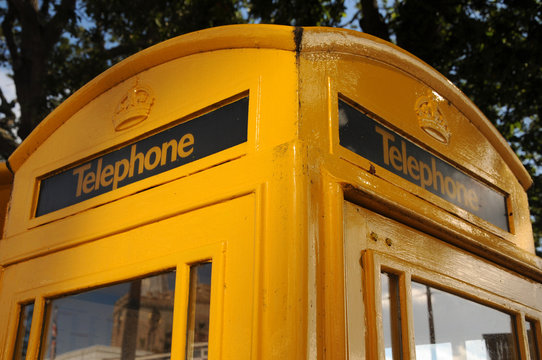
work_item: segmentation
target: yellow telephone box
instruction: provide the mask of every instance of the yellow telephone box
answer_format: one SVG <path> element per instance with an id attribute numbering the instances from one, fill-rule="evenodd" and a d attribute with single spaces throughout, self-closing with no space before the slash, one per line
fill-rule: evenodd
<path id="1" fill-rule="evenodd" d="M 82 88 L 47 117 L 0 169 L 1 191 L 7 213 L 0 245 L 0 358 L 5 359 L 449 359 L 541 359 L 542 262 L 535 256 L 526 193 L 532 180 L 510 148 L 479 110 L 453 85 L 429 66 L 397 47 L 361 33 L 338 29 L 248 25 L 216 28 L 185 35 L 151 47 L 112 67 Z"/>

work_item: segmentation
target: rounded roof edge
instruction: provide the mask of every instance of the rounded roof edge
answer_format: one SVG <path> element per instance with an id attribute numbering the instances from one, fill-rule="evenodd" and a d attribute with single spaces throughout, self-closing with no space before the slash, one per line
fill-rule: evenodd
<path id="1" fill-rule="evenodd" d="M 9 158 L 9 164 L 15 173 L 29 156 L 59 127 L 79 110 L 95 98 L 121 82 L 141 72 L 153 67 L 175 59 L 199 53 L 218 50 L 248 48 L 259 48 L 295 51 L 294 26 L 264 25 L 259 24 L 245 25 L 229 25 L 206 29 L 181 35 L 152 46 L 133 55 L 112 66 L 79 89 L 48 115 L 19 146 Z"/>
<path id="2" fill-rule="evenodd" d="M 397 68 L 423 82 L 453 103 L 480 131 L 490 142 L 508 165 L 525 190 L 532 186 L 532 179 L 519 159 L 502 136 L 473 102 L 445 77 L 426 63 L 404 50 L 384 40 L 354 30 L 320 27 L 303 27 L 302 38 L 297 28 L 290 26 L 251 24 L 253 25 L 230 25 L 207 29 L 182 35 L 160 43 L 139 52 L 118 63 L 102 73 L 78 90 L 47 116 L 14 152 L 9 159 L 10 166 L 15 173 L 29 156 L 59 127 L 80 109 L 101 94 L 123 81 L 141 72 L 174 59 L 194 54 L 217 50 L 248 48 L 264 48 L 290 51 L 313 52 L 331 52 L 346 53 L 370 58 Z"/>
<path id="3" fill-rule="evenodd" d="M 363 56 L 395 67 L 421 81 L 452 102 L 479 130 L 488 140 L 507 164 L 525 191 L 532 185 L 533 181 L 529 173 L 504 138 L 487 118 L 471 100 L 449 80 L 432 67 L 410 53 L 395 45 L 373 36 L 352 30 L 342 29 L 311 27 L 303 28 L 303 37 L 301 47 L 301 52 L 335 52 Z"/>

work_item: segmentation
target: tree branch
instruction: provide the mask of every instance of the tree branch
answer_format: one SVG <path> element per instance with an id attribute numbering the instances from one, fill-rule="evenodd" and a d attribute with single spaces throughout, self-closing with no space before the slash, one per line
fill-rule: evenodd
<path id="1" fill-rule="evenodd" d="M 134 47 L 140 46 L 144 46 L 147 45 L 142 42 L 140 43 L 142 44 L 134 44 L 130 45 L 120 44 L 114 47 L 107 49 L 103 50 L 106 55 L 106 59 L 114 59 L 118 57 L 118 56 L 125 57 L 130 55 L 134 51 Z"/>
<path id="2" fill-rule="evenodd" d="M 361 13 L 361 10 L 357 10 L 355 14 L 353 15 L 349 21 L 343 24 L 339 25 L 339 27 L 343 27 L 343 28 L 348 26 L 355 22 L 357 20 Z"/>
<path id="3" fill-rule="evenodd" d="M 2 119 L 0 119 L 0 157 L 6 159 L 8 158 L 10 154 L 14 151 L 17 146 L 17 142 L 11 130 L 13 128 L 15 121 L 15 113 L 13 112 L 13 108 L 15 105 L 15 101 L 8 102 L 1 88 L 0 89 L 0 112 L 6 116 Z"/>
<path id="4" fill-rule="evenodd" d="M 15 18 L 15 14 L 11 6 L 8 5 L 8 10 L 6 14 L 2 23 L 2 27 L 3 33 L 14 67 L 19 65 L 20 57 L 19 51 L 16 45 L 13 32 L 13 27 Z"/>
<path id="5" fill-rule="evenodd" d="M 43 0 L 42 4 L 39 11 L 41 16 L 44 17 L 46 17 L 48 14 L 50 2 L 50 0 Z"/>
<path id="6" fill-rule="evenodd" d="M 75 14 L 75 0 L 62 0 L 62 1 L 58 8 L 56 13 L 46 26 L 45 32 L 46 32 L 44 39 L 47 44 L 47 51 L 53 47 L 58 40 L 70 18 L 72 18 Z"/>
<path id="7" fill-rule="evenodd" d="M 4 114 L 6 118 L 1 120 L 5 121 L 6 120 L 10 122 L 14 122 L 15 120 L 15 114 L 12 109 L 15 105 L 15 101 L 10 102 L 6 99 L 2 89 L 0 87 L 0 113 Z"/>
<path id="8" fill-rule="evenodd" d="M 8 4 L 16 9 L 19 16 L 21 22 L 33 23 L 38 24 L 39 17 L 37 11 L 38 10 L 37 5 L 37 0 L 32 0 L 28 1 L 22 0 L 8 0 Z"/>
<path id="9" fill-rule="evenodd" d="M 376 0 L 360 0 L 361 10 L 362 16 L 359 22 L 362 30 L 365 32 L 378 37 L 385 40 L 390 41 L 389 32 L 388 26 L 379 12 L 378 5 Z"/>

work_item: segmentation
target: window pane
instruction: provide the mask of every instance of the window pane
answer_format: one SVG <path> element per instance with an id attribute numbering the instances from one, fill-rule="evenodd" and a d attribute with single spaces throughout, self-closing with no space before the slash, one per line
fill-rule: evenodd
<path id="1" fill-rule="evenodd" d="M 192 266 L 190 270 L 190 283 L 188 313 L 186 359 L 191 360 L 207 360 L 209 333 L 210 302 L 211 288 L 211 281 L 212 263 L 203 263 Z"/>
<path id="2" fill-rule="evenodd" d="M 25 359 L 27 350 L 32 319 L 34 307 L 34 303 L 30 303 L 32 304 L 27 304 L 21 307 L 19 318 L 17 336 L 13 359 L 17 360 L 21 359 Z"/>
<path id="3" fill-rule="evenodd" d="M 536 339 L 537 339 L 535 322 L 533 321 L 527 321 L 526 324 L 527 335 L 528 341 L 531 360 L 539 360 L 539 356 L 538 347 Z"/>
<path id="4" fill-rule="evenodd" d="M 60 359 L 64 360 L 79 359 L 118 359 L 127 360 L 150 357 L 156 360 L 169 359 L 171 349 L 174 295 L 175 273 L 170 272 L 73 295 L 48 301 L 45 320 L 45 331 L 40 352 L 40 359 Z"/>
<path id="5" fill-rule="evenodd" d="M 513 319 L 510 315 L 488 307 L 426 285 L 412 282 L 412 298 L 417 359 L 460 360 L 497 360 L 518 359 Z"/>
<path id="6" fill-rule="evenodd" d="M 396 275 L 385 273 L 381 273 L 381 298 L 382 310 L 385 353 L 386 360 L 397 360 L 402 359 L 401 323 L 399 289 L 399 280 Z"/>

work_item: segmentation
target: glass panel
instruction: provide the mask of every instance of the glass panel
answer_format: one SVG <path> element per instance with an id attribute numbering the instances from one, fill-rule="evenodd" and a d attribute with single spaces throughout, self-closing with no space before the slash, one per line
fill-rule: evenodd
<path id="1" fill-rule="evenodd" d="M 512 316 L 499 311 L 423 284 L 412 282 L 412 298 L 416 347 L 416 359 L 461 360 L 518 360 L 515 334 Z"/>
<path id="2" fill-rule="evenodd" d="M 190 283 L 188 313 L 186 359 L 191 360 L 207 360 L 209 333 L 210 304 L 212 263 L 203 263 L 192 266 L 190 270 Z"/>
<path id="3" fill-rule="evenodd" d="M 537 339 L 536 328 L 536 322 L 527 320 L 526 323 L 527 337 L 528 339 L 529 349 L 531 360 L 540 360 L 538 346 L 536 339 Z"/>
<path id="4" fill-rule="evenodd" d="M 16 342 L 13 359 L 14 360 L 25 359 L 28 345 L 29 337 L 31 326 L 34 307 L 34 303 L 30 303 L 25 305 L 21 307 L 18 324 L 18 329 Z"/>
<path id="5" fill-rule="evenodd" d="M 127 282 L 57 299 L 49 300 L 47 305 L 43 338 L 40 353 L 40 359 L 70 360 L 75 359 L 120 359 L 125 360 L 149 358 L 156 360 L 169 359 L 171 347 L 174 297 L 175 273 L 170 272 Z"/>
<path id="6" fill-rule="evenodd" d="M 399 289 L 399 280 L 397 275 L 385 273 L 381 273 L 381 290 L 382 318 L 384 336 L 385 354 L 386 360 L 397 360 L 402 359 L 401 323 Z"/>

